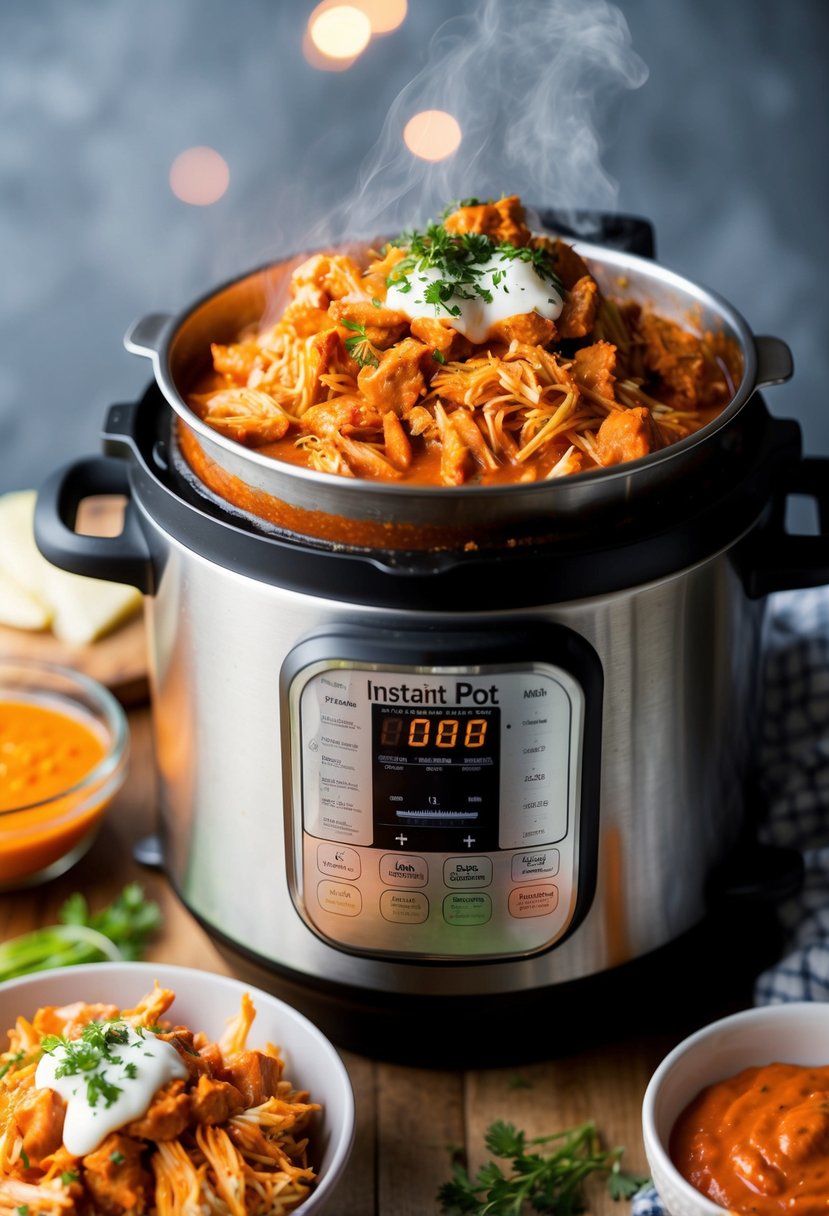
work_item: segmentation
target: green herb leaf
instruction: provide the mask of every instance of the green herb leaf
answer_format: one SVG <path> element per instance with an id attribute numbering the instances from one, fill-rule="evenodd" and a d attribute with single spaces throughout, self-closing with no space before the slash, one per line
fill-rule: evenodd
<path id="1" fill-rule="evenodd" d="M 552 286 L 563 300 L 565 290 L 554 268 L 555 254 L 546 248 L 533 246 L 519 247 L 506 242 L 497 242 L 486 234 L 477 232 L 450 233 L 443 223 L 430 222 L 423 231 L 408 230 L 389 244 L 407 251 L 387 275 L 386 284 L 404 293 L 412 291 L 412 279 L 428 270 L 432 279 L 424 293 L 424 300 L 434 305 L 436 314 L 443 310 L 455 317 L 462 311 L 452 300 L 481 298 L 488 303 L 492 303 L 493 294 L 482 278 L 486 273 L 495 287 L 503 284 L 505 271 L 491 268 L 495 258 L 506 263 L 516 260 L 527 261 L 542 281 Z M 444 218 L 459 206 L 475 205 L 476 200 L 466 200 L 444 211 Z"/>
<path id="2" fill-rule="evenodd" d="M 86 900 L 81 893 L 72 894 L 65 902 L 59 914 L 60 923 L 35 930 L 0 944 L 0 981 L 48 969 L 92 962 L 133 960 L 141 957 L 149 940 L 161 925 L 161 910 L 154 901 L 146 900 L 141 885 L 134 883 L 126 886 L 112 904 L 95 913 L 90 913 Z"/>
<path id="3" fill-rule="evenodd" d="M 115 1150 L 110 1153 L 109 1158 L 114 1164 L 118 1165 L 123 1164 L 126 1159 L 125 1155 L 119 1150 Z"/>
<path id="4" fill-rule="evenodd" d="M 44 1052 L 51 1055 L 60 1052 L 59 1061 L 55 1069 L 55 1078 L 80 1075 L 84 1078 L 88 1104 L 94 1108 L 101 1099 L 106 1107 L 112 1106 L 123 1089 L 108 1078 L 105 1071 L 107 1066 L 122 1063 L 121 1059 L 111 1051 L 113 1047 L 129 1043 L 129 1027 L 122 1021 L 114 1020 L 107 1022 L 92 1022 L 85 1025 L 79 1038 L 73 1039 L 52 1035 L 44 1036 L 41 1043 Z M 137 1066 L 132 1062 L 126 1062 L 122 1076 L 133 1080 L 137 1075 Z"/>
<path id="5" fill-rule="evenodd" d="M 25 1149 L 21 1147 L 20 1154 L 20 1158 L 23 1163 L 24 1169 L 28 1170 L 30 1167 L 30 1160 L 27 1153 Z"/>
<path id="6" fill-rule="evenodd" d="M 75 1182 L 79 1181 L 79 1175 L 77 1171 L 73 1170 L 68 1170 L 61 1173 L 60 1178 L 63 1185 L 68 1186 Z"/>
<path id="7" fill-rule="evenodd" d="M 461 1159 L 453 1158 L 452 1178 L 439 1189 L 438 1200 L 445 1216 L 519 1216 L 529 1211 L 565 1216 L 572 1216 L 584 1210 L 583 1183 L 592 1174 L 607 1174 L 609 1192 L 614 1199 L 629 1198 L 650 1180 L 623 1172 L 620 1163 L 622 1148 L 603 1150 L 593 1121 L 548 1136 L 528 1140 L 523 1131 L 504 1121 L 497 1121 L 490 1125 L 485 1136 L 486 1147 L 493 1157 L 510 1160 L 511 1172 L 507 1174 L 494 1160 L 484 1164 L 472 1179 Z"/>
<path id="8" fill-rule="evenodd" d="M 0 1067 L 0 1079 L 6 1076 L 8 1072 L 25 1059 L 26 1055 L 25 1051 L 21 1050 L 16 1052 L 7 1054 L 4 1061 Z"/>
<path id="9" fill-rule="evenodd" d="M 379 367 L 379 358 L 368 338 L 365 325 L 357 323 L 348 319 L 344 319 L 340 322 L 345 328 L 354 331 L 354 336 L 346 339 L 345 344 L 346 349 L 349 353 L 361 367 L 366 366 Z"/>

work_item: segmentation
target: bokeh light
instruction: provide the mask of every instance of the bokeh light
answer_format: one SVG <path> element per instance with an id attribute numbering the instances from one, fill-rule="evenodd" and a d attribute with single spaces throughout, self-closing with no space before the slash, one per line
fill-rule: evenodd
<path id="1" fill-rule="evenodd" d="M 185 150 L 176 157 L 170 168 L 169 181 L 173 194 L 183 202 L 197 206 L 212 205 L 226 193 L 230 179 L 229 167 L 223 157 L 215 150 L 207 146 L 197 146 Z"/>
<path id="2" fill-rule="evenodd" d="M 406 124 L 402 137 L 407 147 L 415 156 L 428 161 L 439 161 L 445 159 L 456 151 L 462 141 L 462 130 L 454 116 L 443 110 L 427 110 L 415 114 Z"/>
<path id="3" fill-rule="evenodd" d="M 407 0 L 353 0 L 354 5 L 365 13 L 370 22 L 373 35 L 382 35 L 392 32 L 402 24 L 407 14 L 408 7 Z"/>
<path id="4" fill-rule="evenodd" d="M 303 37 L 303 55 L 310 65 L 318 69 L 337 72 L 347 70 L 366 48 L 373 37 L 388 34 L 398 28 L 406 18 L 408 10 L 407 0 L 351 0 L 346 5 L 340 0 L 321 0 L 310 15 Z"/>
<path id="5" fill-rule="evenodd" d="M 366 47 L 371 39 L 372 29 L 371 23 L 365 12 L 351 4 L 338 4 L 331 6 L 318 6 L 309 19 L 308 30 L 311 41 L 319 53 L 326 58 L 353 61 Z"/>

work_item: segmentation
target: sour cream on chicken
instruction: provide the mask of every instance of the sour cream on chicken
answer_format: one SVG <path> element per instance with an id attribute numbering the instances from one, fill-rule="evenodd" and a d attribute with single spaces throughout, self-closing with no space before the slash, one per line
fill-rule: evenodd
<path id="1" fill-rule="evenodd" d="M 508 259 L 497 253 L 477 266 L 476 285 L 492 297 L 491 302 L 481 297 L 472 285 L 458 284 L 474 298 L 454 294 L 437 306 L 425 298 L 429 286 L 447 278 L 445 273 L 436 267 L 415 268 L 403 284 L 391 284 L 387 292 L 386 307 L 402 313 L 412 320 L 423 317 L 446 319 L 452 327 L 476 344 L 485 342 L 492 325 L 509 317 L 534 311 L 551 321 L 557 319 L 562 312 L 563 301 L 553 285 L 537 273 L 530 262 L 518 258 Z M 458 315 L 452 315 L 455 308 L 459 310 Z"/>
<path id="2" fill-rule="evenodd" d="M 86 1045 L 80 1040 L 61 1040 L 41 1057 L 35 1073 L 35 1087 L 54 1089 L 67 1103 L 63 1134 L 64 1146 L 73 1156 L 82 1157 L 92 1152 L 112 1132 L 146 1113 L 157 1090 L 169 1081 L 188 1077 L 188 1070 L 175 1047 L 150 1032 L 141 1033 L 123 1023 L 117 1023 L 120 1041 L 110 1040 L 95 1063 L 92 1053 L 79 1055 Z M 83 1067 L 84 1059 L 92 1067 Z"/>

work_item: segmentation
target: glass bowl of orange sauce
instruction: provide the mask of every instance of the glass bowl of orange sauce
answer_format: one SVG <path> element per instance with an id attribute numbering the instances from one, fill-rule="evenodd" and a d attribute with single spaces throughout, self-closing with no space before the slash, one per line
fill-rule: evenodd
<path id="1" fill-rule="evenodd" d="M 91 846 L 108 805 L 125 780 L 129 747 L 129 731 L 126 716 L 117 699 L 100 683 L 69 668 L 50 663 L 0 658 L 0 891 L 42 883 L 68 870 Z"/>
<path id="2" fill-rule="evenodd" d="M 825 1216 L 829 1208 L 829 1002 L 799 1001 L 750 1008 L 713 1022 L 683 1040 L 662 1060 L 650 1079 L 643 1099 L 642 1124 L 645 1151 L 655 1187 L 669 1216 Z"/>

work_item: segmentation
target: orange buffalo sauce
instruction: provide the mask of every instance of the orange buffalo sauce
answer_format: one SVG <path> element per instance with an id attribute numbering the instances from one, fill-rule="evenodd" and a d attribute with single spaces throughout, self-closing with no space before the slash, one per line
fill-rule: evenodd
<path id="1" fill-rule="evenodd" d="M 88 833 L 102 813 L 105 803 L 88 789 L 78 788 L 106 755 L 106 744 L 92 722 L 37 701 L 0 701 L 0 883 L 38 873 L 74 849 Z"/>
<path id="2" fill-rule="evenodd" d="M 765 1066 L 748 1068 L 703 1090 L 683 1111 L 674 1127 L 669 1147 L 672 1160 L 683 1177 L 708 1198 L 735 1213 L 762 1216 L 785 1213 L 789 1216 L 826 1216 L 829 1211 L 829 1067 L 810 1067 L 774 1062 Z"/>

